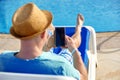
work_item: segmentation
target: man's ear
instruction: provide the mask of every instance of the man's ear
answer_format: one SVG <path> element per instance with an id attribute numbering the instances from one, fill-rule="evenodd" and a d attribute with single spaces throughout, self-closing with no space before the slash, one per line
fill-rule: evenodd
<path id="1" fill-rule="evenodd" d="M 42 38 L 46 37 L 45 36 L 46 31 L 43 31 L 45 32 L 41 33 L 40 37 Z"/>

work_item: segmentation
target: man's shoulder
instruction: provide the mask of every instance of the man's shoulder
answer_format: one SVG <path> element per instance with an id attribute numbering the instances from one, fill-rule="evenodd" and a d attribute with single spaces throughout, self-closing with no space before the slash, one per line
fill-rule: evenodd
<path id="1" fill-rule="evenodd" d="M 43 52 L 43 56 L 42 54 L 41 58 L 48 59 L 52 61 L 57 61 L 67 63 L 65 62 L 70 62 L 68 61 L 64 58 L 64 57 L 59 55 L 55 53 L 49 52 Z"/>
<path id="2" fill-rule="evenodd" d="M 15 52 L 18 52 L 16 51 L 4 51 L 0 53 L 0 58 L 6 58 L 14 55 Z"/>

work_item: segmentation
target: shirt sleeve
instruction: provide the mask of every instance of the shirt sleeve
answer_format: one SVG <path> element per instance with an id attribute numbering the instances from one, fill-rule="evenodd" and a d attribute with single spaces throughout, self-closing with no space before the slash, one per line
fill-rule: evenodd
<path id="1" fill-rule="evenodd" d="M 74 68 L 75 67 L 71 64 L 64 64 L 62 72 L 63 75 L 66 76 L 72 77 L 78 80 L 80 80 L 80 74 L 78 70 Z"/>

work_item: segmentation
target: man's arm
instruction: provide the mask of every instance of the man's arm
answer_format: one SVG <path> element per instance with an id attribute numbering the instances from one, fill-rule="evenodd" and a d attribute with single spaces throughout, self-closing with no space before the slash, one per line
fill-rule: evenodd
<path id="1" fill-rule="evenodd" d="M 75 42 L 71 37 L 67 36 L 66 35 L 66 40 L 67 46 L 71 53 L 73 53 L 73 59 L 74 67 L 78 70 L 80 74 L 81 80 L 87 80 L 88 78 L 87 71 L 86 67 L 85 67 L 81 56 L 80 55 L 79 49 L 78 51 L 76 44 L 75 46 Z M 74 54 L 73 51 L 73 50 L 75 50 Z"/>
<path id="2" fill-rule="evenodd" d="M 80 73 L 81 80 L 88 80 L 87 71 L 82 59 L 82 57 L 80 55 L 78 50 L 76 49 L 75 53 L 73 55 L 73 60 L 74 66 Z"/>

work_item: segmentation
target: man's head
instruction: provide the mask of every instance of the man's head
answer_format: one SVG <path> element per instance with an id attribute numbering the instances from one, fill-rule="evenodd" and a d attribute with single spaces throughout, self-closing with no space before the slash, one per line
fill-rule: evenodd
<path id="1" fill-rule="evenodd" d="M 40 10 L 36 5 L 32 3 L 29 3 L 25 5 L 20 8 L 14 13 L 12 21 L 13 24 L 10 30 L 10 33 L 15 37 L 23 40 L 24 39 L 32 39 L 32 38 L 37 36 L 37 35 L 41 34 L 51 26 L 52 20 L 52 14 L 49 12 L 45 10 Z"/>

